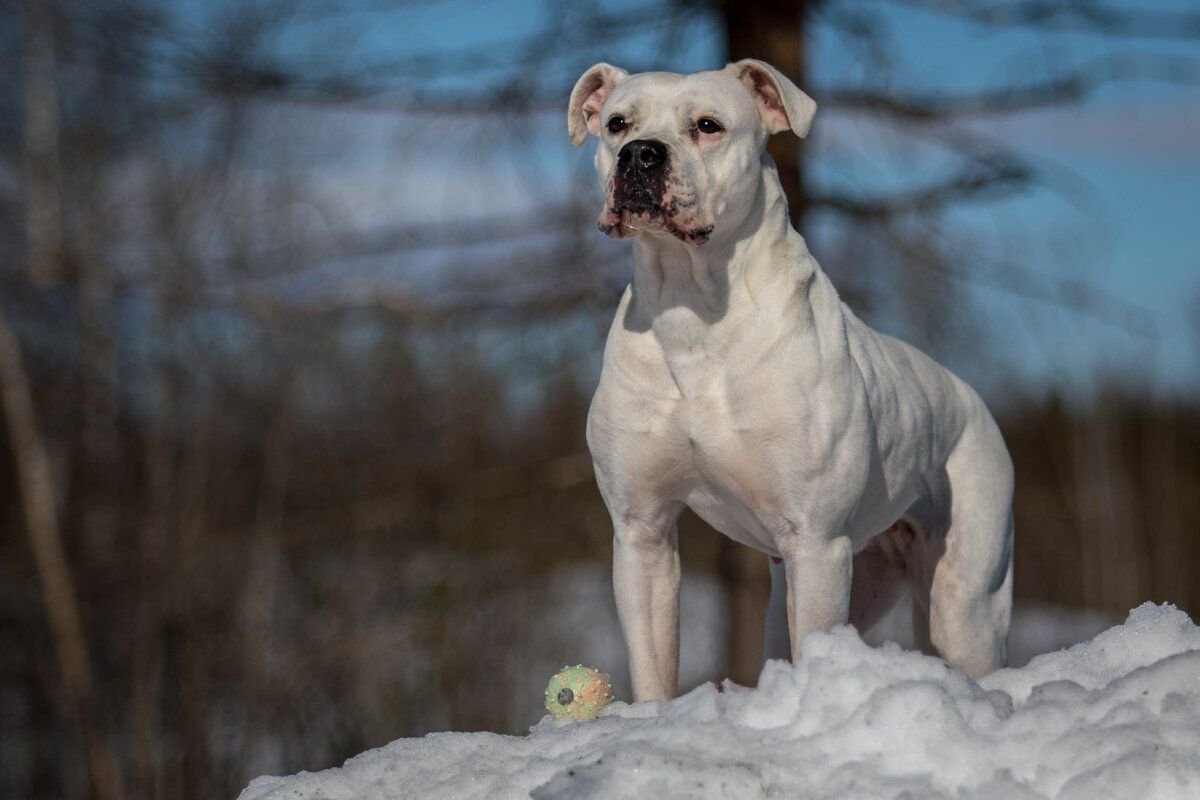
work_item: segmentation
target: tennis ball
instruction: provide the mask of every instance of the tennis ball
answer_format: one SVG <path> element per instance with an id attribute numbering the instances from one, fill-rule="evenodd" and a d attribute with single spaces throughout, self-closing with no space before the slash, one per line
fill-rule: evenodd
<path id="1" fill-rule="evenodd" d="M 613 700 L 611 683 L 608 675 L 590 667 L 576 665 L 572 667 L 565 667 L 550 679 L 545 692 L 545 706 L 555 718 L 594 719 L 603 708 Z"/>

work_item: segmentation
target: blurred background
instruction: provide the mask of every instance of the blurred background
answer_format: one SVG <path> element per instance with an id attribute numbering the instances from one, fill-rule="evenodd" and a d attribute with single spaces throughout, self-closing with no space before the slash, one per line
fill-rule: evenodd
<path id="1" fill-rule="evenodd" d="M 573 81 L 596 60 L 638 70 L 694 71 L 750 55 L 774 63 L 819 102 L 812 137 L 772 141 L 795 221 L 847 302 L 873 326 L 916 343 L 978 387 L 1000 419 L 1016 463 L 1017 594 L 1020 660 L 1112 623 L 1145 599 L 1200 610 L 1200 15 L 1193 3 L 1099 0 L 818 0 L 740 4 L 718 0 L 155 0 L 0 0 L 0 515 L 0 796 L 40 798 L 229 798 L 257 774 L 321 769 L 396 738 L 449 729 L 520 733 L 542 715 L 540 688 L 559 665 L 581 661 L 609 670 L 627 697 L 624 655 L 609 588 L 610 526 L 592 478 L 583 426 L 608 324 L 630 272 L 628 247 L 595 231 L 601 200 L 588 145 L 571 148 L 564 124 Z M 684 687 L 724 677 L 755 682 L 765 601 L 765 558 L 725 541 L 690 516 L 684 519 Z"/>

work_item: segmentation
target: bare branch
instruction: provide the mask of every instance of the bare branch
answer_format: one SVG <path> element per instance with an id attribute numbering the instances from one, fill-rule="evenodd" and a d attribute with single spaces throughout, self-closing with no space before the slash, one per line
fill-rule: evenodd
<path id="1" fill-rule="evenodd" d="M 1017 0 L 1013 2 L 963 2 L 956 0 L 892 0 L 899 4 L 988 26 L 1033 28 L 1045 30 L 1086 32 L 1131 37 L 1174 39 L 1200 39 L 1200 13 L 1120 9 L 1107 4 L 1094 2 L 1065 2 L 1050 0 Z"/>
<path id="2" fill-rule="evenodd" d="M 507 91 L 523 97 L 537 90 L 536 81 L 529 80 L 530 75 L 550 76 L 556 101 L 570 88 L 559 85 L 575 75 L 555 77 L 547 65 L 556 60 L 567 60 L 571 69 L 580 52 L 596 41 L 616 41 L 635 32 L 641 35 L 654 32 L 667 36 L 702 12 L 697 7 L 664 5 L 659 14 L 642 8 L 642 13 L 592 13 L 567 20 L 555 19 L 542 28 L 525 35 L 453 48 L 444 47 L 353 67 L 334 66 L 322 70 L 310 62 L 295 65 L 253 59 L 253 53 L 181 46 L 175 63 L 179 73 L 218 93 L 239 96 L 281 97 L 340 102 L 398 93 L 407 108 L 421 108 L 423 104 L 412 102 L 413 82 L 472 76 L 487 77 L 486 100 L 465 103 L 472 108 L 505 108 Z M 457 91 L 436 87 L 425 90 L 431 98 L 448 98 L 432 104 L 458 106 Z M 520 76 L 521 80 L 505 82 L 498 79 L 501 75 Z M 651 62 L 648 67 L 662 66 Z"/>
<path id="3" fill-rule="evenodd" d="M 955 253 L 951 245 L 942 241 L 932 251 L 927 246 L 916 247 L 900 232 L 889 226 L 882 226 L 881 230 L 891 246 L 907 257 L 912 264 L 959 280 L 1066 309 L 1074 313 L 1091 318 L 1136 336 L 1152 339 L 1157 338 L 1158 332 L 1151 313 L 1144 308 L 1079 280 L 1050 278 L 1010 261 L 981 262 L 977 252 L 968 255 Z M 972 264 L 968 267 L 951 265 L 952 259 L 960 264 Z M 927 238 L 929 234 L 927 229 L 922 235 Z M 931 252 L 938 254 L 930 259 Z"/>
<path id="4" fill-rule="evenodd" d="M 1017 161 L 1009 163 L 972 166 L 939 182 L 909 190 L 871 198 L 857 198 L 835 193 L 814 193 L 809 201 L 811 207 L 827 209 L 844 215 L 864 219 L 879 219 L 904 213 L 929 212 L 955 202 L 988 198 L 1003 192 L 1011 192 L 1028 185 L 1033 179 L 1033 172 Z"/>
<path id="5" fill-rule="evenodd" d="M 1101 86 L 1120 82 L 1151 81 L 1190 86 L 1200 85 L 1200 65 L 1194 60 L 1163 55 L 1114 55 L 1092 61 L 1071 72 L 1038 82 L 997 87 L 962 93 L 930 91 L 906 94 L 892 90 L 882 91 L 854 88 L 833 88 L 819 94 L 824 107 L 878 112 L 912 122 L 941 122 L 951 117 L 1008 113 L 1080 102 Z"/>
<path id="6" fill-rule="evenodd" d="M 346 292 L 303 303 L 289 302 L 275 293 L 258 291 L 239 292 L 232 300 L 235 306 L 254 316 L 269 320 L 292 317 L 337 315 L 360 310 L 373 309 L 389 312 L 416 326 L 434 328 L 463 320 L 497 323 L 520 323 L 535 319 L 539 322 L 585 312 L 608 313 L 619 298 L 621 287 L 598 285 L 594 282 L 542 288 L 516 295 L 500 296 L 488 293 L 441 303 L 431 301 L 427 294 L 409 291 L 399 287 L 371 287 L 361 292 Z"/>

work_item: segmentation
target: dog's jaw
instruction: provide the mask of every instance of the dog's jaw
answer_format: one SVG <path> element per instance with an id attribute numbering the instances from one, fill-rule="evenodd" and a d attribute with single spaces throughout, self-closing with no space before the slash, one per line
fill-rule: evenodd
<path id="1" fill-rule="evenodd" d="M 616 177 L 608 181 L 604 208 L 596 222 L 599 230 L 609 236 L 619 239 L 646 233 L 653 235 L 667 234 L 686 244 L 701 246 L 708 242 L 715 228 L 715 223 L 697 219 L 695 212 L 696 203 L 693 195 L 678 193 L 668 186 L 657 201 L 641 192 L 633 197 L 619 192 Z"/>

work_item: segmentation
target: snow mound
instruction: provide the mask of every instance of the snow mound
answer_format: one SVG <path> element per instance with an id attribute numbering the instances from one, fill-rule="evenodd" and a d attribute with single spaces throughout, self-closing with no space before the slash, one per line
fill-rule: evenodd
<path id="1" fill-rule="evenodd" d="M 595 721 L 565 722 L 544 718 L 523 738 L 484 733 L 440 733 L 396 742 L 353 758 L 339 769 L 254 780 L 239 800 L 369 800 L 374 798 L 551 799 L 720 797 L 727 798 L 971 798 L 978 800 L 1145 798 L 1165 800 L 1200 797 L 1200 629 L 1179 609 L 1147 603 L 1131 612 L 1126 622 L 1070 649 L 1037 657 L 1023 668 L 998 671 L 977 683 L 938 660 L 889 645 L 872 649 L 849 627 L 806 637 L 801 663 L 768 662 L 756 689 L 708 683 L 669 703 L 613 704 Z"/>

